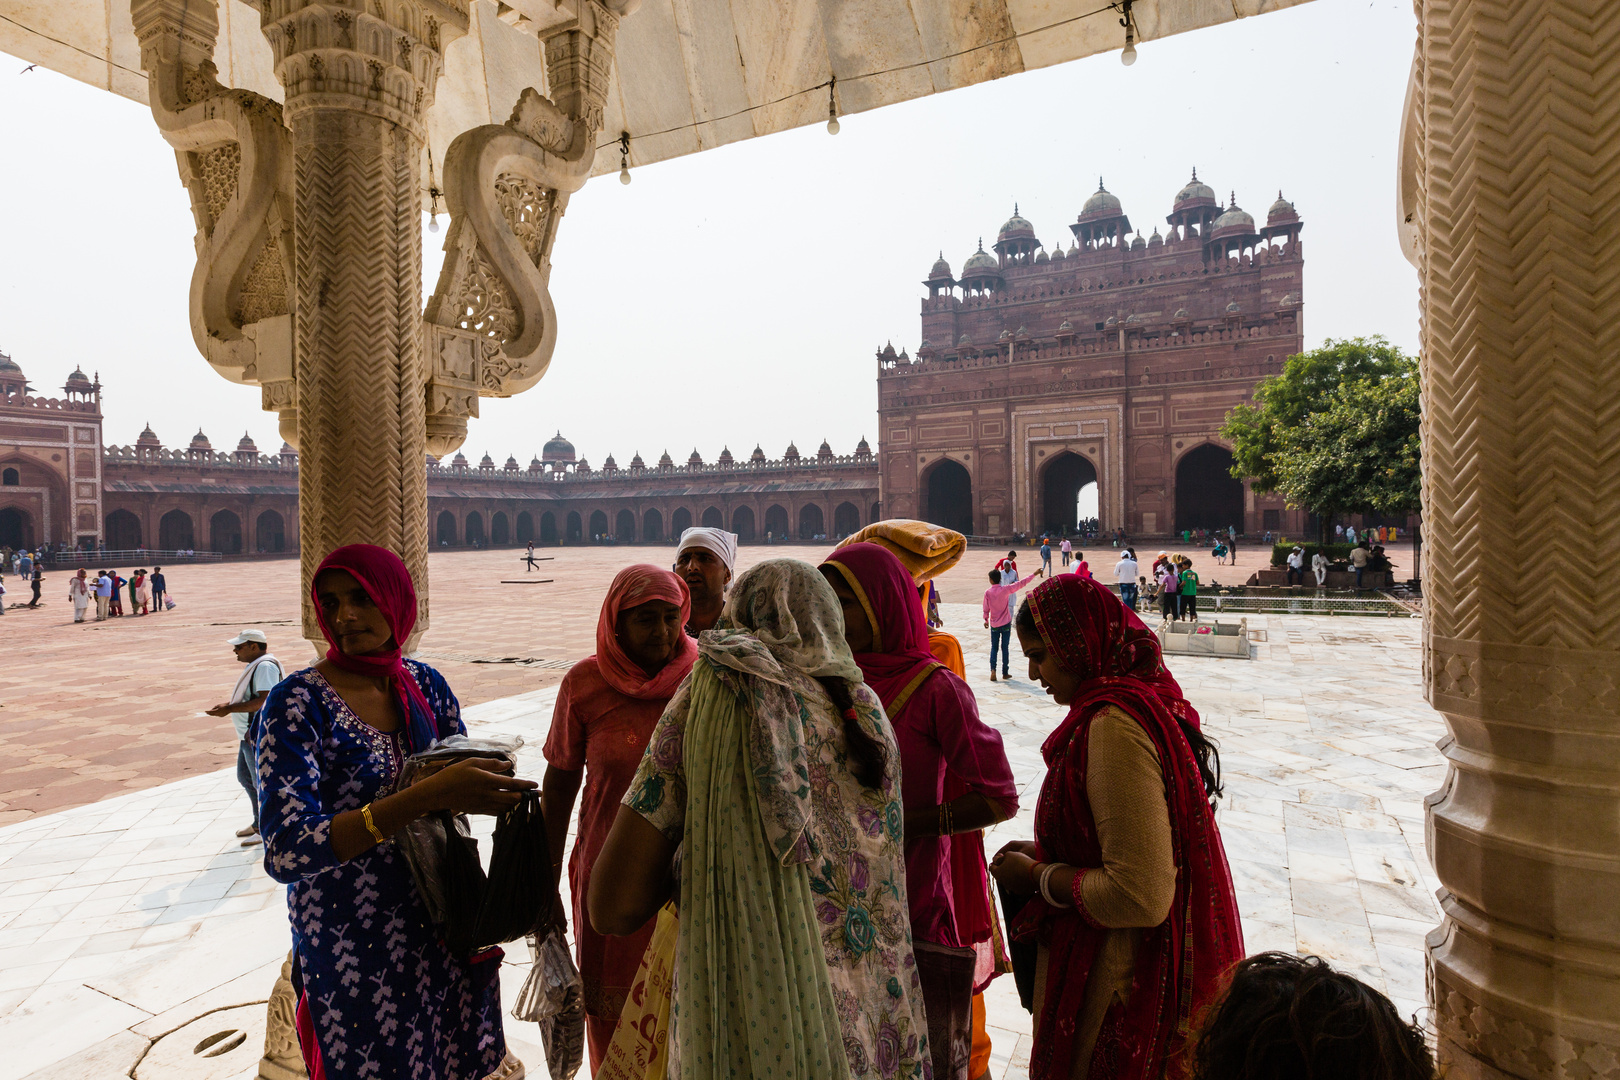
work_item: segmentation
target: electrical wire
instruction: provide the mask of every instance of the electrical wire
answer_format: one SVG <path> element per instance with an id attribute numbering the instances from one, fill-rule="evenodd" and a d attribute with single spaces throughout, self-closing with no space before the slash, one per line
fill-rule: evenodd
<path id="1" fill-rule="evenodd" d="M 1119 3 L 1111 3 L 1097 9 L 1065 18 L 1036 28 L 1011 34 L 933 58 L 852 75 L 838 77 L 837 81 L 848 82 L 870 79 L 893 73 L 902 72 L 946 61 L 1045 32 L 1111 11 L 1119 11 Z M 647 139 L 694 129 L 721 122 L 829 88 L 835 80 L 830 79 L 783 95 L 770 101 L 745 107 L 724 115 L 691 122 L 658 131 L 631 135 L 632 139 Z M 597 146 L 598 151 L 619 142 L 618 137 Z"/>
<path id="2" fill-rule="evenodd" d="M 1034 28 L 1010 34 L 932 58 L 842 77 L 843 82 L 861 81 L 940 63 L 1049 31 L 1111 11 L 1119 11 L 1118 2 Z M 723 115 L 699 120 L 652 132 L 631 135 L 633 139 L 655 138 L 718 123 L 783 103 L 833 86 L 834 80 L 828 79 L 807 87 L 793 91 L 766 102 L 748 106 Z M 39 31 L 0 13 L 0 19 L 27 32 L 144 79 L 146 74 Z M 617 137 L 599 145 L 595 148 L 600 151 L 621 141 Z"/>
<path id="3" fill-rule="evenodd" d="M 129 68 L 112 60 L 109 56 L 102 56 L 37 30 L 5 15 L 0 13 L 0 19 L 26 32 L 89 57 L 101 63 L 107 64 L 145 80 L 147 76 L 145 72 Z"/>

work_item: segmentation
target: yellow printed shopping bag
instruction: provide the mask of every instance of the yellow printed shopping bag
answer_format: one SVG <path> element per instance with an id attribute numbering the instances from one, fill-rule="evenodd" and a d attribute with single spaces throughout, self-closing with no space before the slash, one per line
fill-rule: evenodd
<path id="1" fill-rule="evenodd" d="M 675 904 L 672 900 L 660 910 L 654 932 L 643 958 L 600 1068 L 595 1075 L 596 1080 L 665 1080 L 667 1069 L 667 1047 L 678 924 Z"/>

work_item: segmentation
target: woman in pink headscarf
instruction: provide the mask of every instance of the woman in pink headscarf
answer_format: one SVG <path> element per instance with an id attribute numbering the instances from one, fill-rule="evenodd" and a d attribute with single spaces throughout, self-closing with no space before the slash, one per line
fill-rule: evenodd
<path id="1" fill-rule="evenodd" d="M 867 684 L 878 694 L 891 721 L 901 756 L 907 895 L 936 1080 L 968 1080 L 974 991 L 987 984 L 994 968 L 987 962 L 981 972 L 977 945 L 990 939 L 990 926 L 956 907 L 952 837 L 988 827 L 1013 815 L 1017 809 L 1016 786 L 999 734 L 979 719 L 975 698 L 965 682 L 932 656 L 925 617 L 912 578 L 895 554 L 874 543 L 856 543 L 836 549 L 820 567 L 843 605 L 846 638 Z M 947 800 L 947 774 L 959 796 Z"/>
<path id="2" fill-rule="evenodd" d="M 404 760 L 442 738 L 465 733 L 456 698 L 438 671 L 401 655 L 417 621 L 418 601 L 408 569 L 395 553 L 372 545 L 351 545 L 334 550 L 316 569 L 311 586 L 315 615 L 330 649 L 314 666 L 289 676 L 268 692 L 254 728 L 265 871 L 287 888 L 299 1041 L 310 1078 L 411 1077 L 421 1080 L 463 1080 L 490 1076 L 507 1061 L 499 994 L 500 948 L 464 958 L 447 948 L 419 893 L 410 868 L 392 839 L 406 824 L 433 812 L 499 814 L 513 807 L 534 784 L 512 776 L 510 764 L 477 759 L 459 761 L 401 790 L 396 787 Z"/>
<path id="3" fill-rule="evenodd" d="M 684 634 L 691 601 L 685 582 L 675 574 L 643 563 L 624 568 L 613 580 L 600 612 L 596 636 L 596 653 L 575 665 L 562 681 L 544 751 L 548 766 L 543 780 L 542 802 L 554 865 L 560 867 L 570 817 L 583 779 L 584 799 L 569 872 L 579 966 L 583 981 L 592 1072 L 598 1069 L 654 928 L 651 920 L 636 934 L 618 938 L 600 935 L 582 915 L 592 869 L 657 722 L 698 655 L 697 642 Z M 559 902 L 557 919 L 566 922 Z"/>

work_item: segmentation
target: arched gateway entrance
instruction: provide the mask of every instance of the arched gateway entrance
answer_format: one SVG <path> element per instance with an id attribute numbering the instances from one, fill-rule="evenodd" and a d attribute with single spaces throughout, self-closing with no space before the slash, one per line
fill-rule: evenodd
<path id="1" fill-rule="evenodd" d="M 950 459 L 942 459 L 930 470 L 925 480 L 923 517 L 944 527 L 965 534 L 973 534 L 972 482 L 970 473 L 962 464 Z"/>
<path id="2" fill-rule="evenodd" d="M 1095 487 L 1098 481 L 1097 470 L 1090 460 L 1077 453 L 1065 450 L 1054 454 L 1040 470 L 1040 503 L 1038 522 L 1041 531 L 1061 534 L 1075 532 L 1080 519 L 1079 505 L 1081 492 L 1089 485 Z M 1093 504 L 1097 501 L 1093 497 L 1087 504 Z"/>
<path id="3" fill-rule="evenodd" d="M 1230 452 L 1216 444 L 1205 444 L 1190 451 L 1181 458 L 1176 467 L 1174 529 L 1178 532 L 1191 529 L 1225 530 L 1230 526 L 1242 531 L 1244 527 L 1244 495 L 1242 482 L 1231 475 L 1234 458 Z"/>

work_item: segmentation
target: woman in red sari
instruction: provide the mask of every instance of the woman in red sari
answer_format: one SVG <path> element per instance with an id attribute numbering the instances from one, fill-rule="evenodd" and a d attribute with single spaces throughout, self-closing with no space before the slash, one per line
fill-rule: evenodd
<path id="1" fill-rule="evenodd" d="M 1031 1080 L 1158 1080 L 1183 1047 L 1191 1018 L 1219 991 L 1222 976 L 1245 954 L 1232 880 L 1209 800 L 1219 793 L 1219 757 L 1199 726 L 1199 717 L 1164 666 L 1156 637 L 1116 596 L 1089 578 L 1064 573 L 1033 590 L 1014 623 L 1032 675 L 1069 713 L 1041 748 L 1048 770 L 1036 807 L 1035 841 L 1008 843 L 992 861 L 991 871 L 1007 893 L 1031 896 L 1012 924 L 1014 939 L 1036 939 L 1035 1037 L 1030 1070 Z"/>
<path id="2" fill-rule="evenodd" d="M 690 595 L 684 582 L 674 573 L 644 563 L 628 566 L 614 578 L 599 614 L 595 654 L 573 666 L 561 683 L 544 752 L 548 765 L 543 781 L 542 802 L 553 862 L 560 865 L 570 819 L 583 778 L 584 792 L 577 837 L 569 868 L 578 964 L 582 975 L 592 1073 L 600 1064 L 653 930 L 653 920 L 632 936 L 608 937 L 597 933 L 583 914 L 592 869 L 661 713 L 697 659 L 697 642 L 683 632 L 690 613 Z"/>
<path id="3" fill-rule="evenodd" d="M 987 925 L 982 938 L 961 932 L 971 913 L 957 911 L 952 838 L 1004 821 L 1017 811 L 1017 790 L 999 733 L 981 721 L 971 689 L 932 655 L 923 610 L 912 578 L 895 554 L 875 543 L 856 543 L 836 549 L 820 567 L 843 605 L 846 638 L 867 684 L 878 694 L 893 726 L 901 760 L 907 893 L 912 931 L 927 1014 L 935 1080 L 968 1080 L 972 1041 L 972 996 L 979 983 L 977 943 L 990 937 Z"/>

